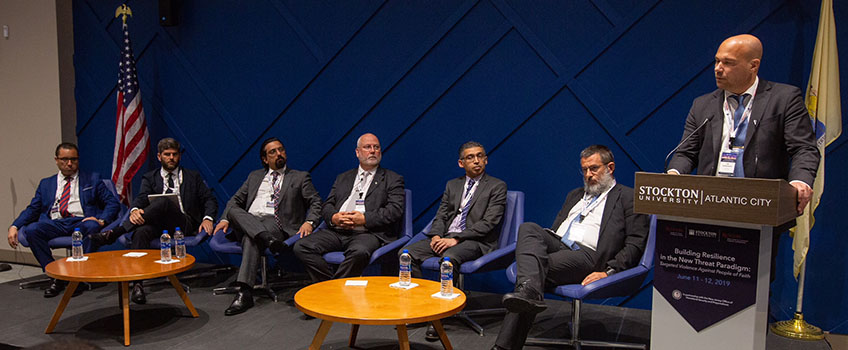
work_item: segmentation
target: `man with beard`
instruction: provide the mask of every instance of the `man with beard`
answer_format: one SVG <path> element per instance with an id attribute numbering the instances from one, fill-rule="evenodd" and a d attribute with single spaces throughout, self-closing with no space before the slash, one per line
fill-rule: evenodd
<path id="1" fill-rule="evenodd" d="M 508 311 L 493 349 L 522 349 L 537 313 L 547 308 L 543 297 L 544 288 L 565 284 L 581 283 L 585 285 L 636 265 L 643 254 L 649 228 L 649 216 L 633 213 L 633 189 L 616 183 L 613 175 L 615 168 L 613 153 L 604 145 L 592 145 L 581 151 L 581 168 L 585 185 L 570 192 L 551 229 L 543 228 L 535 223 L 523 223 L 519 229 L 516 251 L 517 277 L 515 291 L 504 296 L 503 302 Z"/>
<path id="2" fill-rule="evenodd" d="M 291 169 L 286 166 L 287 157 L 284 145 L 279 139 L 273 137 L 264 141 L 260 148 L 260 158 L 264 167 L 250 173 L 244 183 L 228 202 L 223 214 L 221 222 L 215 227 L 215 232 L 227 230 L 232 223 L 233 229 L 228 238 L 242 243 L 242 261 L 235 284 L 238 288 L 237 293 L 232 303 L 225 311 L 225 315 L 229 316 L 243 313 L 254 305 L 252 291 L 261 255 L 267 247 L 273 253 L 279 253 L 285 249 L 284 239 L 296 234 L 302 237 L 309 235 L 318 224 L 320 219 L 321 199 L 311 180 L 309 172 Z"/>
<path id="3" fill-rule="evenodd" d="M 335 278 L 359 276 L 368 264 L 372 253 L 382 245 L 396 239 L 401 227 L 404 210 L 405 197 L 403 177 L 392 171 L 378 166 L 381 160 L 381 148 L 378 138 L 369 132 L 359 137 L 355 153 L 359 161 L 359 167 L 338 175 L 320 212 L 330 228 L 318 231 L 297 242 L 294 247 L 294 253 L 303 262 L 313 282 L 318 282 Z M 344 259 L 334 274 L 322 256 L 330 251 L 344 251 Z"/>
<path id="4" fill-rule="evenodd" d="M 143 175 L 140 190 L 133 200 L 129 219 L 115 229 L 92 235 L 92 241 L 96 244 L 111 244 L 126 232 L 133 232 L 131 249 L 149 249 L 151 241 L 159 237 L 164 230 L 169 230 L 172 236 L 176 227 L 181 228 L 186 235 L 194 235 L 202 230 L 210 234 L 218 208 L 217 201 L 212 192 L 198 172 L 180 166 L 181 144 L 173 138 L 163 138 L 157 145 L 158 150 L 157 157 L 161 164 L 160 168 L 152 170 Z M 131 300 L 138 304 L 145 304 L 146 298 L 141 280 L 134 283 Z M 178 193 L 177 202 L 164 198 L 150 200 L 148 195 Z"/>

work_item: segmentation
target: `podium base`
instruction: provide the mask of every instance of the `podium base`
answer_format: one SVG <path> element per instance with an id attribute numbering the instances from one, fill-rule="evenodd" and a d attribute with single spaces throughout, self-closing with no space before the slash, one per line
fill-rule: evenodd
<path id="1" fill-rule="evenodd" d="M 799 313 L 795 313 L 792 320 L 781 321 L 770 324 L 770 328 L 771 332 L 777 335 L 791 339 L 815 341 L 824 339 L 824 335 L 820 328 L 807 323 L 803 318 L 803 314 Z"/>

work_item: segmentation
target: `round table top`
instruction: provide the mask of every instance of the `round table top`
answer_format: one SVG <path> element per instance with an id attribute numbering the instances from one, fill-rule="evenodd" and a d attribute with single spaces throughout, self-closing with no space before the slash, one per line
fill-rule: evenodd
<path id="1" fill-rule="evenodd" d="M 466 295 L 455 287 L 453 292 L 461 294 L 451 301 L 430 296 L 440 290 L 440 282 L 420 279 L 412 279 L 418 286 L 409 290 L 389 287 L 389 285 L 398 281 L 398 277 L 374 276 L 330 280 L 310 285 L 299 290 L 295 296 L 295 305 L 307 315 L 335 322 L 370 325 L 389 325 L 424 322 L 440 319 L 456 314 L 465 306 Z M 367 286 L 344 286 L 347 280 L 368 280 Z"/>
<path id="2" fill-rule="evenodd" d="M 116 250 L 112 251 L 97 252 L 86 254 L 88 261 L 69 261 L 65 258 L 54 261 L 46 266 L 45 271 L 48 276 L 62 280 L 84 282 L 112 282 L 141 280 L 173 275 L 190 269 L 195 264 L 195 258 L 188 254 L 178 262 L 169 264 L 162 264 L 154 262 L 160 259 L 160 250 Z M 126 257 L 122 255 L 130 252 L 143 252 L 148 254 L 141 257 Z"/>

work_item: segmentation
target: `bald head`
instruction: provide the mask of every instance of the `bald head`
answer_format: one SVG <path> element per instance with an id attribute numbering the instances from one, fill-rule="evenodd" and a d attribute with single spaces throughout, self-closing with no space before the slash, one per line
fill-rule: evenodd
<path id="1" fill-rule="evenodd" d="M 716 53 L 714 70 L 717 86 L 722 89 L 729 91 L 735 94 L 740 94 L 747 90 L 755 82 L 758 71 L 763 50 L 760 40 L 752 35 L 744 34 L 731 37 L 723 41 Z"/>
<path id="2" fill-rule="evenodd" d="M 359 137 L 357 141 L 357 146 L 355 150 L 356 156 L 360 161 L 360 165 L 363 170 L 369 171 L 379 165 L 382 156 L 380 143 L 378 139 L 374 134 L 366 133 Z"/>

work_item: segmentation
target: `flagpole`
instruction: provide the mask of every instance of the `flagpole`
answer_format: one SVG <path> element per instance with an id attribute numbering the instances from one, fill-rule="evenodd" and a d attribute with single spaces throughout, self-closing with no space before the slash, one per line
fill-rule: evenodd
<path id="1" fill-rule="evenodd" d="M 797 302 L 796 311 L 792 319 L 773 323 L 770 326 L 771 332 L 777 335 L 792 339 L 805 340 L 820 340 L 824 339 L 824 334 L 820 328 L 810 324 L 804 320 L 802 311 L 805 279 L 806 261 L 804 261 L 801 266 L 798 280 L 799 282 L 797 297 Z"/>

